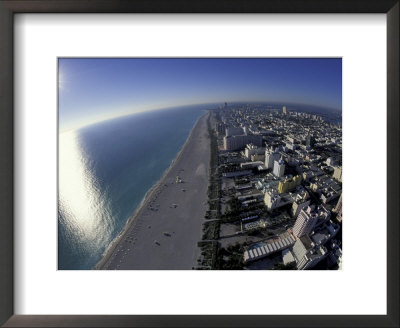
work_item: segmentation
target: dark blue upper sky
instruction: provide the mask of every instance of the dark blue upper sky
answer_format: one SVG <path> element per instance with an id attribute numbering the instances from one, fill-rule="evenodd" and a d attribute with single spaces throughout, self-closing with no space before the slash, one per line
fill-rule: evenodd
<path id="1" fill-rule="evenodd" d="M 337 109 L 342 109 L 342 66 L 340 58 L 278 59 L 269 58 L 225 59 L 208 58 L 188 59 L 112 59 L 108 58 L 96 59 L 70 59 L 59 59 L 59 117 L 61 130 L 73 128 L 97 121 L 134 112 L 189 104 L 225 102 L 263 102 L 298 103 Z"/>

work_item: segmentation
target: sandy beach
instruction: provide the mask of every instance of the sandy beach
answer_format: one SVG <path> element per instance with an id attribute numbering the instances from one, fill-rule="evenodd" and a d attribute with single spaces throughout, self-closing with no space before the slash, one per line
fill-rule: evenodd
<path id="1" fill-rule="evenodd" d="M 208 132 L 207 121 L 210 114 L 208 113 L 198 119 L 187 140 L 179 154 L 160 180 L 148 193 L 141 205 L 129 220 L 124 230 L 114 241 L 95 269 L 111 270 L 118 269 L 185 269 L 189 270 L 196 266 L 199 253 L 197 242 L 201 239 L 202 225 L 207 208 L 207 193 L 210 157 L 210 141 Z M 177 181 L 177 177 L 181 178 L 181 182 Z"/>

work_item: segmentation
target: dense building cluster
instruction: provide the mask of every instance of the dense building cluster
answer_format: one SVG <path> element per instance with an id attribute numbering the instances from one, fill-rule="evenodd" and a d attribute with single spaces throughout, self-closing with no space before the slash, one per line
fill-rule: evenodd
<path id="1" fill-rule="evenodd" d="M 239 104 L 222 107 L 214 111 L 214 126 L 218 144 L 218 171 L 221 189 L 220 200 L 221 207 L 220 248 L 233 249 L 233 245 L 242 252 L 241 268 L 252 269 L 330 269 L 341 268 L 342 177 L 342 145 L 341 112 L 301 110 L 263 105 L 248 105 Z M 220 261 L 226 264 L 226 256 Z"/>

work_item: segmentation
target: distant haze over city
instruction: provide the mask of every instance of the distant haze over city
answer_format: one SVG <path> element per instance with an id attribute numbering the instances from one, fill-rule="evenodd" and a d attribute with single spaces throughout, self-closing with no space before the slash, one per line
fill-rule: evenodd
<path id="1" fill-rule="evenodd" d="M 282 105 L 308 108 L 341 110 L 342 88 L 342 70 L 340 58 L 286 58 L 282 59 L 268 58 L 161 58 L 60 58 L 58 82 L 59 88 L 59 112 L 60 132 L 96 122 L 132 113 L 164 108 L 195 104 L 245 103 L 249 102 Z"/>

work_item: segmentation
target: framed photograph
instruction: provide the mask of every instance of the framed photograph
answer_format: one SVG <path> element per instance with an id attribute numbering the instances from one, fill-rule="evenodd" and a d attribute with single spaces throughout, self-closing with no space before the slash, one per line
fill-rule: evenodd
<path id="1" fill-rule="evenodd" d="M 238 270 L 329 269 L 340 270 L 342 265 L 341 229 L 342 219 L 342 135 L 341 124 L 342 58 L 224 58 L 218 57 L 160 58 L 70 57 L 58 59 L 58 236 L 58 270 Z M 294 103 L 300 96 L 310 104 L 304 105 Z M 172 103 L 174 107 L 156 109 L 162 103 Z M 221 97 L 229 102 L 218 102 Z"/>
<path id="2" fill-rule="evenodd" d="M 1 40 L 1 155 L 0 321 L 3 326 L 227 326 L 399 326 L 398 294 L 399 92 L 399 1 L 315 1 L 304 3 L 295 1 L 184 4 L 180 2 L 93 1 L 84 3 L 64 1 L 0 1 Z"/>

